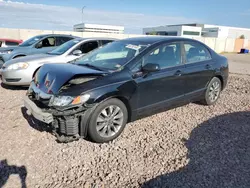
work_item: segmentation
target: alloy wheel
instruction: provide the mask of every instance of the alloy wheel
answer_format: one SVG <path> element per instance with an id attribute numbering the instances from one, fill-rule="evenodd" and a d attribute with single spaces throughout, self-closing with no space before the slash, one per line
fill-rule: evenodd
<path id="1" fill-rule="evenodd" d="M 212 102 L 215 102 L 218 98 L 221 90 L 221 86 L 219 82 L 215 81 L 217 82 L 215 82 L 211 85 L 209 89 L 209 94 L 208 92 L 209 96 L 209 100 Z"/>
<path id="2" fill-rule="evenodd" d="M 98 133 L 101 137 L 111 137 L 118 133 L 122 126 L 124 119 L 124 115 L 120 107 L 119 107 L 115 105 L 110 105 L 102 110 L 98 116 L 96 122 L 96 129 Z"/>

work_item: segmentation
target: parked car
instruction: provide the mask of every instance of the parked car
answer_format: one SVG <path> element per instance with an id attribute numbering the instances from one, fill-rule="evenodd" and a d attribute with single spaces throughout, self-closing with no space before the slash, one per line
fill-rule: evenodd
<path id="1" fill-rule="evenodd" d="M 27 113 L 32 115 L 37 119 L 50 125 L 58 135 L 58 139 L 67 138 L 77 139 L 88 136 L 92 141 L 101 143 L 111 141 L 120 135 L 127 123 L 149 115 L 180 106 L 195 101 L 200 101 L 207 105 L 215 104 L 219 97 L 222 90 L 226 87 L 228 78 L 228 62 L 226 58 L 216 53 L 206 45 L 198 41 L 186 38 L 172 37 L 142 37 L 140 38 L 132 38 L 113 42 L 84 56 L 79 60 L 73 64 L 47 64 L 41 67 L 31 84 L 24 101 L 25 106 L 28 110 Z"/>
<path id="2" fill-rule="evenodd" d="M 6 62 L 0 70 L 0 74 L 2 75 L 2 82 L 5 84 L 10 85 L 29 86 L 30 83 L 35 74 L 38 70 L 43 64 L 52 63 L 65 63 L 73 61 L 79 58 L 85 54 L 95 49 L 108 43 L 113 41 L 115 39 L 105 38 L 78 38 L 69 41 L 58 47 L 52 51 L 45 54 L 40 54 L 32 55 L 11 60 Z"/>
<path id="3" fill-rule="evenodd" d="M 0 69 L 4 63 L 5 62 L 12 59 L 21 57 L 34 54 L 38 54 L 45 53 L 51 51 L 57 47 L 70 40 L 77 37 L 69 35 L 45 34 L 47 35 L 41 35 L 33 37 L 25 41 L 20 45 L 18 46 L 14 46 L 10 47 L 0 48 Z"/>
<path id="4" fill-rule="evenodd" d="M 0 38 L 0 48 L 3 47 L 7 47 L 16 46 L 20 45 L 23 41 L 22 40 L 8 39 L 4 38 Z"/>

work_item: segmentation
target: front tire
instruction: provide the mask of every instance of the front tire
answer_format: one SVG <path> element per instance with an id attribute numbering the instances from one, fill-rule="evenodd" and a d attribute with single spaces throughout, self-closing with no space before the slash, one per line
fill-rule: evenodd
<path id="1" fill-rule="evenodd" d="M 220 79 L 216 77 L 212 78 L 212 79 L 208 85 L 204 98 L 201 102 L 205 105 L 212 105 L 216 103 L 220 96 L 220 95 L 222 88 L 222 84 Z"/>
<path id="2" fill-rule="evenodd" d="M 102 143 L 109 142 L 113 140 L 119 136 L 122 132 L 127 122 L 128 118 L 128 112 L 126 107 L 123 102 L 117 99 L 113 98 L 105 101 L 99 104 L 94 111 L 91 117 L 88 128 L 88 135 L 91 140 L 98 143 Z"/>

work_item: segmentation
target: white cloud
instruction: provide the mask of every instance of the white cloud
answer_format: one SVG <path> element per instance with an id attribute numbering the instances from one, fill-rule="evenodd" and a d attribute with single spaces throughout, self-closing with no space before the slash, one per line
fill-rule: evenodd
<path id="1" fill-rule="evenodd" d="M 56 6 L 37 4 L 32 4 L 19 2 L 9 1 L 0 0 L 0 27 L 21 28 L 39 29 L 56 30 L 72 30 L 74 24 L 77 24 L 81 22 L 82 15 L 80 9 L 68 7 Z M 85 9 L 83 14 L 84 22 L 88 23 L 103 24 L 120 25 L 125 27 L 126 32 L 131 33 L 141 33 L 143 27 L 147 27 L 163 25 L 183 23 L 201 21 L 182 17 L 163 16 L 159 16 L 140 14 L 132 13 L 110 12 L 106 11 Z"/>

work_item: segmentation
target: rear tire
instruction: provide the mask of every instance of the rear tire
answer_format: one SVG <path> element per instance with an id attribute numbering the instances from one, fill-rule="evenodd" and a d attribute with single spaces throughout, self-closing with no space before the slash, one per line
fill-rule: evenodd
<path id="1" fill-rule="evenodd" d="M 216 103 L 220 96 L 220 95 L 222 88 L 222 84 L 220 79 L 216 77 L 214 77 L 210 82 L 207 87 L 204 98 L 201 102 L 202 104 L 207 105 L 212 105 Z"/>
<path id="2" fill-rule="evenodd" d="M 128 119 L 128 112 L 126 107 L 124 103 L 118 99 L 112 98 L 101 103 L 97 106 L 92 115 L 88 126 L 88 135 L 90 139 L 94 142 L 99 143 L 103 143 L 112 141 L 120 135 L 125 127 L 126 124 Z"/>

